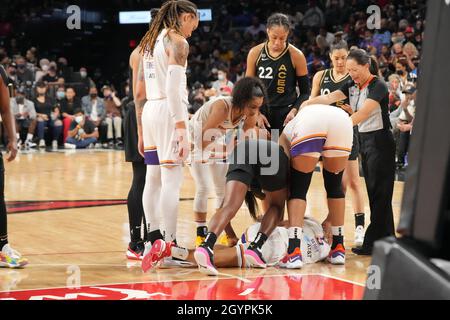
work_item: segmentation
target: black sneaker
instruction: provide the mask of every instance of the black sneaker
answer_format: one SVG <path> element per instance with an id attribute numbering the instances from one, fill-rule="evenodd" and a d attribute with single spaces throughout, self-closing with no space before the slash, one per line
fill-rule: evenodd
<path id="1" fill-rule="evenodd" d="M 200 272 L 208 275 L 212 275 L 214 276 L 218 275 L 218 270 L 215 268 L 214 263 L 214 254 L 212 250 L 205 244 L 203 244 L 197 248 L 194 253 L 194 257 L 197 264 Z"/>
<path id="2" fill-rule="evenodd" d="M 130 242 L 126 253 L 127 259 L 134 260 L 141 260 L 143 259 L 143 255 L 145 248 L 144 242 L 143 241 L 139 241 L 137 242 Z"/>

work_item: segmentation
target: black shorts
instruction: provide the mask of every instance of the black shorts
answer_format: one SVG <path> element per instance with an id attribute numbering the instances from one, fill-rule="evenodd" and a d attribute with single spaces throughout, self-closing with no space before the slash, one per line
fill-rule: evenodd
<path id="1" fill-rule="evenodd" d="M 127 106 L 127 110 L 125 114 L 124 121 L 124 144 L 125 158 L 126 162 L 144 162 L 144 160 L 140 154 L 139 155 L 138 146 L 137 121 L 136 117 L 135 106 L 133 102 L 129 102 Z"/>
<path id="2" fill-rule="evenodd" d="M 349 161 L 353 161 L 358 159 L 360 151 L 359 136 L 358 127 L 356 126 L 352 129 L 354 130 L 353 137 L 353 143 L 351 153 L 349 157 Z"/>
<path id="3" fill-rule="evenodd" d="M 246 145 L 247 148 L 249 144 L 262 143 L 268 143 L 273 144 L 273 148 L 276 145 L 275 153 L 270 155 L 271 160 L 267 163 L 257 155 L 256 163 L 252 163 L 247 157 L 246 161 L 233 161 L 233 154 L 230 159 L 230 163 L 227 175 L 227 181 L 239 181 L 249 186 L 254 185 L 259 185 L 262 190 L 271 192 L 280 190 L 287 187 L 287 183 L 289 168 L 289 160 L 282 147 L 273 142 L 265 140 L 249 140 L 241 143 Z M 272 169 L 269 171 L 276 171 L 272 174 L 265 174 L 264 169 Z"/>
<path id="4" fill-rule="evenodd" d="M 288 106 L 284 106 L 286 107 L 266 107 L 262 113 L 265 115 L 270 125 L 270 129 L 275 129 L 279 130 L 279 135 L 281 135 L 282 131 L 284 128 L 283 124 L 287 116 L 292 109 L 292 107 Z"/>

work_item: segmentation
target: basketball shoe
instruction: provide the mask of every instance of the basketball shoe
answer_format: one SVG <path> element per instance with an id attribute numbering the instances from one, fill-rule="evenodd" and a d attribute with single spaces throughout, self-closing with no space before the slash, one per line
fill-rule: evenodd
<path id="1" fill-rule="evenodd" d="M 364 239 L 365 231 L 363 226 L 360 225 L 356 227 L 354 235 L 354 243 L 356 247 L 360 247 L 363 245 Z"/>
<path id="2" fill-rule="evenodd" d="M 150 269 L 156 267 L 161 260 L 166 257 L 170 257 L 170 249 L 173 244 L 172 242 L 165 242 L 164 240 L 158 239 L 150 247 L 150 243 L 146 244 L 146 248 L 144 252 L 144 256 L 142 262 L 142 269 L 144 273 Z"/>
<path id="3" fill-rule="evenodd" d="M 291 254 L 286 254 L 284 258 L 278 263 L 278 266 L 282 268 L 293 269 L 300 269 L 303 267 L 303 263 L 301 250 L 298 246 Z"/>
<path id="4" fill-rule="evenodd" d="M 199 270 L 201 273 L 209 275 L 214 276 L 218 275 L 218 270 L 215 268 L 214 263 L 214 254 L 212 250 L 205 244 L 203 244 L 197 248 L 194 253 L 194 258 L 197 263 Z"/>
<path id="5" fill-rule="evenodd" d="M 327 258 L 328 262 L 334 265 L 341 265 L 345 264 L 345 249 L 343 245 L 339 243 L 335 248 L 331 250 Z"/>
<path id="6" fill-rule="evenodd" d="M 244 251 L 244 255 L 246 260 L 250 265 L 252 267 L 259 268 L 263 268 L 263 269 L 267 267 L 266 263 L 263 258 L 262 255 L 261 249 L 255 246 L 251 246 L 253 247 L 250 247 Z"/>
<path id="7" fill-rule="evenodd" d="M 137 242 L 130 242 L 127 250 L 126 255 L 127 259 L 134 260 L 142 260 L 145 248 L 144 243 L 141 241 Z"/>
<path id="8" fill-rule="evenodd" d="M 20 253 L 15 250 L 11 248 L 9 244 L 5 244 L 0 252 L 0 267 L 15 268 L 21 268 L 28 264 L 28 260 L 22 257 Z"/>

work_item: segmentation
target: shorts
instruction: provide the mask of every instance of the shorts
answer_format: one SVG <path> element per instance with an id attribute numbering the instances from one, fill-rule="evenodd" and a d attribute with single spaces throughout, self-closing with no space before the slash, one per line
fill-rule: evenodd
<path id="1" fill-rule="evenodd" d="M 353 126 L 351 120 L 343 110 L 324 105 L 309 106 L 301 110 L 287 129 L 291 138 L 291 157 L 294 158 L 301 155 L 306 155 L 319 158 L 320 155 L 331 158 L 349 156 L 352 150 L 353 136 Z"/>
<path id="2" fill-rule="evenodd" d="M 242 143 L 246 150 L 254 150 L 248 145 L 261 144 L 269 144 L 271 150 L 275 150 L 275 153 L 270 155 L 271 162 L 267 163 L 267 159 L 260 158 L 260 153 L 256 152 L 257 156 L 256 159 L 250 159 L 250 157 L 246 157 L 245 161 L 235 161 L 233 154 L 231 154 L 229 167 L 227 175 L 227 181 L 239 181 L 249 186 L 258 183 L 262 190 L 272 192 L 281 190 L 287 187 L 288 172 L 290 167 L 289 160 L 282 147 L 275 143 L 267 140 L 247 140 Z M 274 170 L 273 174 L 265 173 L 264 169 L 269 169 Z M 237 146 L 234 152 L 236 152 Z"/>
<path id="3" fill-rule="evenodd" d="M 176 136 L 175 123 L 170 114 L 166 99 L 163 100 L 147 101 L 145 105 L 142 116 L 143 140 L 144 144 L 145 164 L 148 165 L 174 166 L 183 164 L 178 159 L 178 144 L 176 141 Z M 186 109 L 186 129 L 187 125 L 187 106 Z"/>

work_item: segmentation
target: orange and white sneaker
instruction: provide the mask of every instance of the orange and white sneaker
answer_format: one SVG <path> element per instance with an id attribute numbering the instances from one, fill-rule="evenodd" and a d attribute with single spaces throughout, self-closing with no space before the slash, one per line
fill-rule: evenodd
<path id="1" fill-rule="evenodd" d="M 284 258 L 278 263 L 278 266 L 282 268 L 293 269 L 301 269 L 303 266 L 303 262 L 301 250 L 298 246 L 291 254 L 286 254 Z"/>
<path id="2" fill-rule="evenodd" d="M 342 244 L 338 244 L 335 248 L 331 250 L 327 258 L 328 262 L 334 265 L 344 265 L 345 263 L 345 249 L 343 245 Z"/>
<path id="3" fill-rule="evenodd" d="M 150 249 L 148 249 L 148 245 L 146 245 L 146 248 L 142 262 L 142 269 L 144 273 L 150 269 L 155 267 L 165 258 L 171 256 L 171 247 L 173 246 L 173 242 L 165 242 L 164 240 L 158 239 L 152 244 Z"/>
<path id="4" fill-rule="evenodd" d="M 15 268 L 21 268 L 28 264 L 28 260 L 22 257 L 20 253 L 17 251 L 11 248 L 9 244 L 5 244 L 0 252 L 0 267 Z"/>

